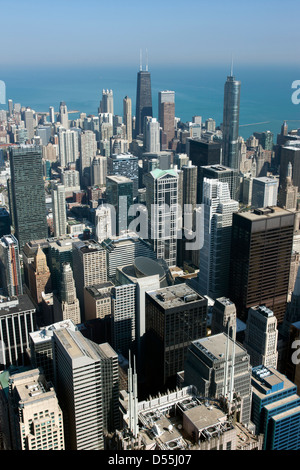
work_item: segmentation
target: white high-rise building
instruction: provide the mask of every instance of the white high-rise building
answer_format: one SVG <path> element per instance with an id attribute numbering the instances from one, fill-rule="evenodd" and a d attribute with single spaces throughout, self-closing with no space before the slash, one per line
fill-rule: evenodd
<path id="1" fill-rule="evenodd" d="M 61 124 L 61 126 L 67 129 L 69 128 L 68 115 L 67 107 L 64 101 L 60 103 L 59 114 L 59 119 L 58 119 Z"/>
<path id="2" fill-rule="evenodd" d="M 177 257 L 178 216 L 178 173 L 174 170 L 164 170 L 156 169 L 145 175 L 144 181 L 146 188 L 146 205 L 148 212 L 148 221 L 149 237 L 154 249 L 157 254 L 157 258 L 165 260 L 169 267 L 176 265 Z"/>
<path id="3" fill-rule="evenodd" d="M 55 237 L 59 237 L 67 233 L 67 223 L 66 204 L 66 200 L 65 189 L 64 185 L 60 184 L 55 184 L 51 191 L 52 197 L 53 220 L 54 234 Z"/>
<path id="4" fill-rule="evenodd" d="M 204 213 L 203 242 L 200 252 L 199 267 L 199 292 L 203 295 L 207 295 L 214 299 L 228 295 L 228 280 L 230 259 L 231 237 L 232 214 L 238 211 L 239 207 L 239 203 L 231 198 L 228 183 L 224 183 L 214 179 L 204 178 L 203 185 L 203 204 L 202 209 Z"/>
<path id="5" fill-rule="evenodd" d="M 252 207 L 257 208 L 262 208 L 266 207 L 277 206 L 277 197 L 278 193 L 279 181 L 277 178 L 263 177 L 259 177 L 257 178 L 253 178 L 252 191 Z"/>
<path id="6" fill-rule="evenodd" d="M 49 108 L 49 119 L 51 123 L 54 123 L 55 121 L 55 115 L 54 108 L 55 107 L 51 106 Z"/>
<path id="7" fill-rule="evenodd" d="M 145 128 L 145 146 L 146 152 L 150 152 L 153 153 L 160 152 L 160 124 L 157 120 L 156 118 L 151 117 L 147 118 L 146 117 Z"/>
<path id="8" fill-rule="evenodd" d="M 78 171 L 73 169 L 69 169 L 71 170 L 66 170 L 62 171 L 61 176 L 63 186 L 64 185 L 66 192 L 70 192 L 69 193 L 80 190 L 80 175 Z"/>
<path id="9" fill-rule="evenodd" d="M 108 90 L 103 89 L 102 94 L 102 99 L 100 103 L 100 113 L 108 113 L 112 115 L 113 117 L 114 113 L 113 93 L 113 91 L 111 90 L 106 89 Z"/>
<path id="10" fill-rule="evenodd" d="M 123 120 L 126 127 L 126 131 L 127 141 L 129 145 L 132 141 L 132 103 L 131 99 L 127 95 L 123 100 Z"/>
<path id="11" fill-rule="evenodd" d="M 96 237 L 97 242 L 101 242 L 104 240 L 112 237 L 112 213 L 111 208 L 106 205 L 100 205 L 96 210 L 95 215 Z"/>
<path id="12" fill-rule="evenodd" d="M 246 349 L 250 357 L 250 362 L 252 367 L 261 366 L 277 368 L 278 355 L 277 348 L 278 335 L 277 324 L 277 319 L 272 310 L 271 310 L 265 306 L 257 306 L 255 307 L 251 307 L 248 312 L 245 335 L 245 339 L 243 345 Z"/>
<path id="13" fill-rule="evenodd" d="M 79 157 L 79 144 L 78 133 L 77 131 L 64 128 L 59 128 L 59 134 L 58 132 L 59 142 L 59 156 L 60 166 L 64 168 L 70 163 L 76 162 Z"/>
<path id="14" fill-rule="evenodd" d="M 95 156 L 92 161 L 90 173 L 91 173 L 91 186 L 104 186 L 106 185 L 107 169 L 107 157 L 105 156 L 99 155 L 101 156 Z"/>
<path id="15" fill-rule="evenodd" d="M 132 350 L 136 337 L 136 284 L 127 284 L 125 285 L 115 286 L 112 290 L 112 306 L 113 328 L 113 345 L 115 350 L 121 353 L 124 357 L 128 358 L 130 349 Z"/>
<path id="16" fill-rule="evenodd" d="M 64 420 L 66 430 L 65 437 L 66 450 L 104 450 L 104 431 L 114 431 L 119 425 L 118 356 L 107 342 L 99 345 L 85 338 L 79 331 L 73 331 L 66 328 L 54 331 L 53 343 L 55 371 L 55 384 L 59 400 L 64 411 Z"/>

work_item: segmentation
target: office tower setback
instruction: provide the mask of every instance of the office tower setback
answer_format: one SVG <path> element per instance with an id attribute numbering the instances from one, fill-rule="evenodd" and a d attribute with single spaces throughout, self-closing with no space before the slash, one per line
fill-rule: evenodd
<path id="1" fill-rule="evenodd" d="M 272 311 L 263 305 L 249 308 L 244 341 L 243 345 L 249 354 L 252 367 L 261 366 L 277 368 L 277 361 L 278 357 L 277 346 L 278 335 L 277 324 L 277 320 Z"/>
<path id="2" fill-rule="evenodd" d="M 188 349 L 187 358 L 184 369 L 184 381 L 186 385 L 193 385 L 197 387 L 200 395 L 209 398 L 219 398 L 224 397 L 231 406 L 236 406 L 236 417 L 238 421 L 246 425 L 250 424 L 251 408 L 251 368 L 247 352 L 241 345 L 237 343 L 225 333 L 220 333 L 215 335 L 193 341 Z"/>
<path id="3" fill-rule="evenodd" d="M 247 318 L 248 309 L 253 306 L 264 305 L 272 310 L 277 319 L 278 323 L 282 323 L 286 309 L 290 270 L 294 224 L 294 214 L 284 209 L 274 207 L 260 210 L 256 209 L 250 212 L 233 213 L 232 230 L 230 280 L 229 298 L 235 303 L 237 310 L 237 316 L 245 322 Z"/>
<path id="4" fill-rule="evenodd" d="M 151 77 L 147 66 L 144 72 L 140 66 L 140 70 L 137 75 L 137 82 L 136 105 L 136 112 L 135 135 L 137 136 L 144 133 L 144 121 L 146 116 L 153 117 L 152 102 L 151 81 Z"/>
<path id="5" fill-rule="evenodd" d="M 224 97 L 223 120 L 223 152 L 222 161 L 225 166 L 235 169 L 239 169 L 238 152 L 239 121 L 240 101 L 240 94 L 241 82 L 236 80 L 232 73 L 227 78 L 224 88 Z"/>
<path id="6" fill-rule="evenodd" d="M 276 206 L 277 202 L 278 188 L 279 182 L 277 178 L 263 177 L 253 178 L 252 195 L 252 204 L 251 204 L 253 208 L 262 208 L 272 206 Z"/>
<path id="7" fill-rule="evenodd" d="M 61 184 L 55 184 L 51 191 L 52 199 L 53 218 L 53 222 L 54 236 L 59 237 L 67 233 L 67 221 L 66 200 L 65 187 Z"/>
<path id="8" fill-rule="evenodd" d="M 157 169 L 145 175 L 144 180 L 146 188 L 146 205 L 148 212 L 148 221 L 149 237 L 158 258 L 164 259 L 169 266 L 175 266 L 177 262 L 177 241 L 178 229 L 177 225 L 178 213 L 178 173 L 174 170 L 163 170 Z"/>
<path id="9" fill-rule="evenodd" d="M 203 204 L 202 209 L 204 213 L 203 242 L 200 248 L 199 271 L 199 292 L 203 295 L 207 295 L 214 299 L 219 297 L 228 296 L 231 240 L 232 215 L 239 210 L 239 203 L 231 199 L 227 182 L 223 183 L 217 180 L 204 178 L 203 187 Z"/>
<path id="10" fill-rule="evenodd" d="M 107 204 L 111 205 L 114 209 L 114 213 L 111 213 L 112 231 L 112 235 L 119 235 L 123 232 L 127 232 L 131 219 L 129 215 L 129 209 L 133 203 L 133 184 L 132 180 L 124 176 L 115 175 L 117 176 L 108 176 L 106 180 L 106 198 Z"/>
<path id="11" fill-rule="evenodd" d="M 5 369 L 12 365 L 22 365 L 27 364 L 27 358 L 26 351 L 29 346 L 29 333 L 36 330 L 36 309 L 33 303 L 25 293 L 16 297 L 5 299 L 4 298 L 0 305 L 0 369 Z"/>
<path id="12" fill-rule="evenodd" d="M 146 379 L 150 393 L 160 391 L 165 388 L 175 388 L 176 382 L 176 374 L 183 369 L 187 354 L 188 348 L 193 340 L 206 336 L 207 300 L 186 284 L 180 284 L 146 292 L 146 353 L 145 357 L 147 378 Z"/>
<path id="13" fill-rule="evenodd" d="M 18 240 L 20 248 L 28 241 L 36 239 L 42 239 L 47 237 L 48 233 L 46 221 L 46 212 L 45 195 L 43 179 L 42 154 L 40 146 L 18 146 L 11 148 L 10 155 L 11 178 L 10 185 L 10 209 L 14 223 L 15 235 Z"/>
<path id="14" fill-rule="evenodd" d="M 9 393 L 8 398 L 11 436 L 12 442 L 12 450 L 65 450 L 64 437 L 63 415 L 54 389 L 51 383 L 49 383 L 39 369 L 33 369 L 25 372 L 21 372 L 10 375 L 9 380 Z"/>
<path id="15" fill-rule="evenodd" d="M 76 292 L 75 283 L 72 269 L 70 263 L 65 262 L 62 266 L 62 274 L 61 285 L 59 295 L 54 297 L 54 321 L 57 322 L 70 319 L 75 325 L 81 323 L 80 307 Z"/>
<path id="16" fill-rule="evenodd" d="M 129 145 L 132 141 L 132 103 L 131 99 L 127 95 L 123 100 L 123 121 L 126 127 L 126 137 Z"/>
<path id="17" fill-rule="evenodd" d="M 17 239 L 12 235 L 6 235 L 1 238 L 0 243 L 0 266 L 1 288 L 3 290 L 3 294 L 9 297 L 16 296 L 23 294 L 23 290 L 21 273 L 20 260 L 19 245 Z"/>
<path id="18" fill-rule="evenodd" d="M 295 384 L 288 380 L 286 376 L 278 372 L 275 368 L 271 367 L 258 366 L 252 369 L 252 412 L 251 419 L 256 428 L 256 434 L 263 433 L 264 438 L 262 450 L 300 450 L 300 444 L 299 427 L 300 423 L 300 398 L 297 394 L 297 388 Z"/>
<path id="19" fill-rule="evenodd" d="M 66 450 L 104 450 L 104 433 L 110 431 L 118 426 L 118 356 L 108 343 L 98 345 L 87 339 L 78 331 L 72 331 L 66 328 L 55 331 L 53 336 L 54 344 L 55 384 L 59 401 L 63 410 Z"/>

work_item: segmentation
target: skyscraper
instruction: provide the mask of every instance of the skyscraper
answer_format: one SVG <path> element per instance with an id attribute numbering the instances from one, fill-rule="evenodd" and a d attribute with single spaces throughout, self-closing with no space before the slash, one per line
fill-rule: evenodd
<path id="1" fill-rule="evenodd" d="M 69 163 L 74 163 L 78 160 L 79 156 L 79 145 L 78 132 L 70 129 L 60 128 L 58 133 L 59 141 L 59 162 L 61 167 L 63 168 L 67 167 Z"/>
<path id="2" fill-rule="evenodd" d="M 118 425 L 118 356 L 108 343 L 98 345 L 87 339 L 79 332 L 65 328 L 55 331 L 53 336 L 54 344 L 55 384 L 59 401 L 63 411 L 65 434 L 66 450 L 104 450 L 104 432 L 114 430 Z"/>
<path id="3" fill-rule="evenodd" d="M 53 220 L 54 236 L 59 237 L 66 234 L 67 228 L 66 200 L 65 189 L 64 185 L 60 184 L 55 184 L 51 191 L 52 197 Z"/>
<path id="4" fill-rule="evenodd" d="M 244 348 L 232 338 L 225 333 L 221 333 L 199 339 L 192 342 L 188 349 L 187 358 L 184 369 L 184 381 L 186 385 L 195 385 L 201 396 L 209 398 L 216 398 L 225 397 L 228 403 L 232 405 L 236 397 L 238 397 L 237 403 L 238 411 L 238 421 L 244 424 L 250 424 L 252 391 L 251 384 L 251 369 L 249 360 L 249 356 Z"/>
<path id="5" fill-rule="evenodd" d="M 265 177 L 260 177 L 256 178 L 253 178 L 252 195 L 252 204 L 251 204 L 253 208 L 262 208 L 270 206 L 276 206 L 277 204 L 278 186 L 279 182 L 277 178 Z"/>
<path id="6" fill-rule="evenodd" d="M 232 68 L 231 73 L 227 78 L 224 88 L 224 97 L 223 120 L 223 164 L 230 168 L 239 169 L 238 152 L 239 121 L 240 99 L 240 92 L 241 82 L 236 80 L 232 73 Z"/>
<path id="7" fill-rule="evenodd" d="M 138 193 L 138 182 L 139 174 L 138 157 L 130 153 L 121 153 L 117 154 L 113 154 L 107 158 L 107 176 L 118 175 L 123 176 L 132 180 L 133 186 L 133 198 L 137 197 Z"/>
<path id="8" fill-rule="evenodd" d="M 113 117 L 114 113 L 113 94 L 113 90 L 103 89 L 102 94 L 102 99 L 100 103 L 100 113 L 108 113 L 112 115 Z"/>
<path id="9" fill-rule="evenodd" d="M 148 212 L 148 218 L 149 238 L 153 246 L 154 251 L 157 253 L 157 258 L 164 259 L 169 266 L 175 266 L 177 262 L 177 247 L 178 225 L 178 173 L 173 169 L 164 171 L 159 169 L 156 169 L 145 175 L 144 180 L 146 188 L 146 204 Z"/>
<path id="10" fill-rule="evenodd" d="M 160 125 L 156 118 L 155 118 L 150 117 L 145 119 L 144 134 L 145 149 L 147 153 L 148 152 L 153 153 L 160 152 Z"/>
<path id="11" fill-rule="evenodd" d="M 70 263 L 65 262 L 62 266 L 62 275 L 60 291 L 58 297 L 54 296 L 54 319 L 56 322 L 58 321 L 70 319 L 76 325 L 81 323 L 80 307 L 76 292 L 75 283 L 72 269 Z"/>
<path id="12" fill-rule="evenodd" d="M 256 306 L 249 308 L 244 341 L 243 345 L 246 349 L 250 357 L 250 362 L 252 367 L 261 366 L 277 368 L 277 361 L 278 357 L 277 346 L 278 333 L 277 326 L 277 320 L 272 311 L 264 306 Z"/>
<path id="13" fill-rule="evenodd" d="M 136 117 L 135 132 L 136 136 L 144 133 L 144 120 L 146 116 L 152 117 L 153 113 L 152 108 L 151 78 L 147 65 L 145 71 L 142 70 L 142 66 L 140 66 L 140 70 L 137 75 L 137 83 L 136 106 Z"/>
<path id="14" fill-rule="evenodd" d="M 85 287 L 100 283 L 107 280 L 107 275 L 106 254 L 104 249 L 95 240 L 89 240 L 85 241 L 79 241 L 73 244 L 72 248 L 73 250 L 73 271 L 77 293 L 81 309 L 81 313 L 84 320 L 84 289 Z"/>
<path id="15" fill-rule="evenodd" d="M 52 384 L 47 381 L 39 369 L 34 369 L 23 372 L 12 374 L 9 379 L 9 392 L 8 401 L 9 405 L 10 427 L 12 442 L 12 450 L 65 450 L 63 419 L 62 411 L 59 405 L 57 397 Z"/>
<path id="16" fill-rule="evenodd" d="M 46 220 L 46 212 L 45 195 L 43 177 L 42 156 L 41 147 L 32 145 L 24 146 L 12 147 L 10 153 L 11 181 L 10 190 L 10 208 L 14 223 L 15 235 L 19 242 L 20 249 L 27 241 L 42 239 L 48 237 L 48 232 Z"/>
<path id="17" fill-rule="evenodd" d="M 22 283 L 20 262 L 19 251 L 19 245 L 17 239 L 12 235 L 6 235 L 1 238 L 0 243 L 0 266 L 1 288 L 3 289 L 3 293 L 9 297 L 16 296 L 23 294 L 23 288 Z"/>
<path id="18" fill-rule="evenodd" d="M 113 336 L 113 346 L 116 351 L 121 354 L 128 359 L 130 351 L 135 350 L 136 344 L 135 345 L 136 337 L 136 284 L 128 284 L 113 287 L 111 291 L 112 305 Z"/>
<path id="19" fill-rule="evenodd" d="M 29 333 L 36 330 L 36 308 L 28 295 L 23 294 L 15 298 L 8 299 L 0 304 L 0 369 L 5 369 L 12 365 L 23 365 L 27 363 L 28 359 L 26 350 L 29 348 Z"/>
<path id="20" fill-rule="evenodd" d="M 132 103 L 131 99 L 127 95 L 123 100 L 123 121 L 126 127 L 126 134 L 128 143 L 129 145 L 132 141 Z"/>
<path id="21" fill-rule="evenodd" d="M 133 184 L 132 180 L 124 176 L 114 175 L 116 176 L 108 176 L 106 180 L 106 197 L 107 203 L 114 207 L 114 213 L 111 214 L 111 233 L 114 235 L 119 235 L 128 229 L 131 219 L 128 213 L 129 209 L 133 202 Z"/>
<path id="22" fill-rule="evenodd" d="M 297 386 L 280 373 L 273 367 L 256 366 L 252 371 L 252 410 L 251 419 L 256 428 L 256 434 L 263 433 L 264 437 L 263 446 L 263 450 L 281 450 L 285 451 L 292 450 L 300 450 L 300 444 L 299 430 L 300 420 L 300 398 L 297 394 Z"/>
<path id="23" fill-rule="evenodd" d="M 238 211 L 239 206 L 238 202 L 231 199 L 229 191 L 228 184 L 214 179 L 208 179 L 204 178 L 203 187 L 203 208 L 204 214 L 203 243 L 200 249 L 199 270 L 199 292 L 203 295 L 208 295 L 214 299 L 219 297 L 228 296 L 228 281 L 230 262 L 231 238 L 232 217 L 234 212 Z"/>
<path id="24" fill-rule="evenodd" d="M 248 308 L 258 305 L 264 305 L 273 311 L 279 324 L 283 321 L 286 309 L 288 292 L 294 228 L 294 214 L 287 210 L 275 207 L 247 212 L 234 213 L 232 224 L 231 259 L 229 285 L 229 297 L 236 305 L 238 317 L 245 322 L 247 318 Z"/>
<path id="25" fill-rule="evenodd" d="M 165 91 L 160 91 L 158 99 L 158 120 L 162 128 L 161 149 L 169 149 L 169 144 L 175 135 L 175 92 L 167 90 Z"/>
<path id="26" fill-rule="evenodd" d="M 182 283 L 180 284 L 146 292 L 146 336 L 145 355 L 147 382 L 150 390 L 155 393 L 164 389 L 164 387 L 175 387 L 177 373 L 183 369 L 189 345 L 197 338 L 204 337 L 206 333 L 207 300 L 186 284 Z"/>
<path id="27" fill-rule="evenodd" d="M 69 129 L 68 114 L 67 107 L 65 102 L 60 102 L 59 113 L 58 119 L 62 126 L 62 127 L 66 129 L 66 130 Z"/>
<path id="28" fill-rule="evenodd" d="M 97 145 L 96 136 L 94 132 L 90 130 L 86 130 L 81 134 L 80 139 L 80 163 L 81 183 L 84 188 L 90 184 L 90 167 L 93 159 L 96 155 L 97 151 Z"/>
<path id="29" fill-rule="evenodd" d="M 29 266 L 29 274 L 30 292 L 32 297 L 36 304 L 40 304 L 42 301 L 42 293 L 47 293 L 51 291 L 51 277 L 50 270 L 47 263 L 46 255 L 39 245 L 35 255 L 34 253 L 33 262 Z"/>

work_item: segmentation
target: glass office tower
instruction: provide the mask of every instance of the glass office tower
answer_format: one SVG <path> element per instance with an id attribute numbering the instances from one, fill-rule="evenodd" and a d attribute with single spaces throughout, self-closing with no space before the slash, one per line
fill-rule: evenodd
<path id="1" fill-rule="evenodd" d="M 223 123 L 223 164 L 228 167 L 236 169 L 239 169 L 238 154 L 238 144 L 239 122 L 240 92 L 241 82 L 236 80 L 231 71 L 231 75 L 227 77 L 227 81 L 225 82 L 224 93 Z"/>

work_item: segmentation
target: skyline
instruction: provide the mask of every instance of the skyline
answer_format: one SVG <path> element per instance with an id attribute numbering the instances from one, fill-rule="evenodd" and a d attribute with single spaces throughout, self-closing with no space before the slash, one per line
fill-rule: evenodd
<path id="1" fill-rule="evenodd" d="M 0 62 L 3 66 L 28 65 L 91 65 L 100 64 L 139 65 L 140 48 L 144 51 L 143 58 L 145 64 L 145 51 L 148 50 L 148 62 L 153 65 L 170 64 L 230 64 L 232 55 L 235 64 L 296 64 L 299 57 L 297 46 L 299 37 L 297 21 L 300 5 L 296 0 L 288 0 L 284 5 L 284 10 L 289 13 L 287 22 L 283 18 L 282 3 L 277 0 L 261 2 L 257 0 L 241 3 L 235 0 L 224 3 L 218 0 L 213 5 L 193 0 L 186 9 L 178 0 L 161 2 L 154 0 L 150 3 L 141 4 L 136 0 L 124 3 L 119 0 L 115 0 L 111 8 L 96 0 L 90 0 L 82 8 L 82 3 L 76 0 L 71 3 L 54 0 L 50 6 L 31 0 L 24 2 L 17 0 L 11 4 L 0 0 L 2 37 L 6 39 L 0 53 Z"/>

